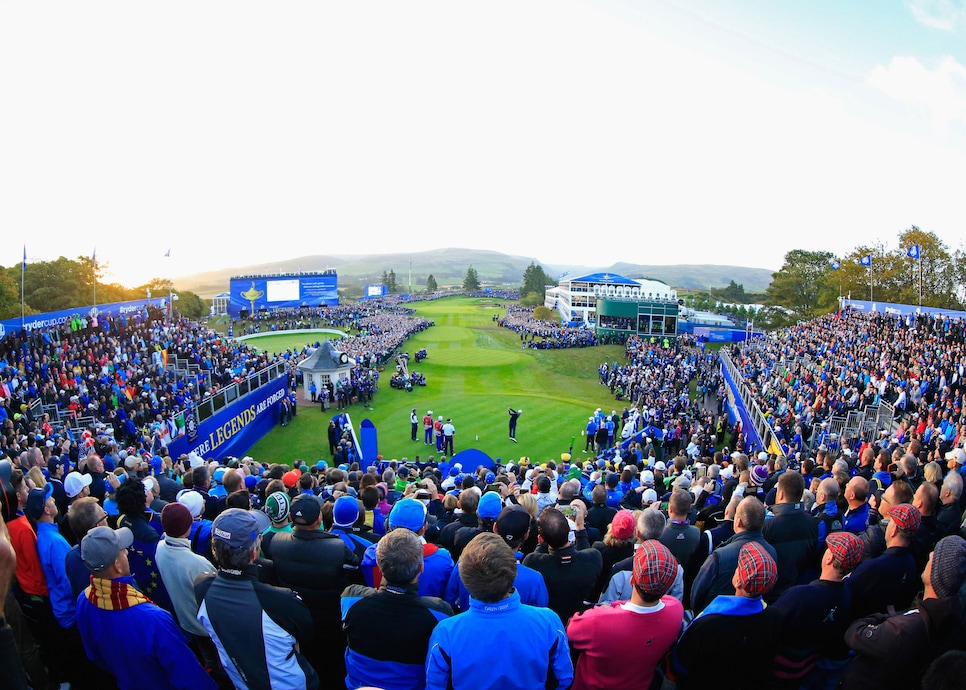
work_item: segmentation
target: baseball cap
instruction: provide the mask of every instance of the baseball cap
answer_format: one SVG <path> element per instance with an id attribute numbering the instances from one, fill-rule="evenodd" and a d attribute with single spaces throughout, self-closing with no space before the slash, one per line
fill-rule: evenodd
<path id="1" fill-rule="evenodd" d="M 620 540 L 626 540 L 631 538 L 634 534 L 636 522 L 632 512 L 628 510 L 621 510 L 613 518 L 611 524 L 611 533 L 614 538 Z"/>
<path id="2" fill-rule="evenodd" d="M 832 532 L 826 538 L 826 543 L 829 551 L 833 554 L 834 558 L 840 562 L 844 571 L 851 571 L 861 562 L 864 548 L 862 540 L 857 535 L 847 532 Z"/>
<path id="3" fill-rule="evenodd" d="M 966 451 L 962 448 L 956 448 L 952 449 L 946 453 L 945 458 L 947 460 L 953 460 L 959 464 L 962 465 L 966 464 Z"/>
<path id="4" fill-rule="evenodd" d="M 289 497 L 285 492 L 277 491 L 268 496 L 265 505 L 265 511 L 271 521 L 276 523 L 285 521 L 289 517 L 291 506 L 291 501 Z"/>
<path id="5" fill-rule="evenodd" d="M 518 544 L 522 542 L 527 533 L 530 528 L 531 520 L 530 516 L 526 509 L 519 505 L 514 505 L 503 508 L 496 521 L 496 533 L 503 537 L 505 541 L 511 544 Z"/>
<path id="6" fill-rule="evenodd" d="M 652 488 L 647 488 L 642 494 L 642 502 L 648 502 L 648 503 L 656 501 L 658 498 L 656 490 Z"/>
<path id="7" fill-rule="evenodd" d="M 654 486 L 654 472 L 650 470 L 646 470 L 641 473 L 641 483 L 646 486 Z"/>
<path id="8" fill-rule="evenodd" d="M 312 526 L 320 517 L 321 507 L 317 498 L 311 495 L 302 495 L 292 502 L 291 509 L 292 522 L 296 525 L 307 526 Z"/>
<path id="9" fill-rule="evenodd" d="M 60 456 L 54 456 L 51 457 L 47 464 L 48 471 L 52 474 L 56 471 L 58 467 L 63 467 L 65 473 L 69 471 L 70 464 L 68 455 Z"/>
<path id="10" fill-rule="evenodd" d="M 494 520 L 498 518 L 502 510 L 503 504 L 500 495 L 496 492 L 491 491 L 484 494 L 480 499 L 477 510 L 477 518 Z"/>
<path id="11" fill-rule="evenodd" d="M 49 482 L 43 489 L 37 488 L 30 490 L 27 501 L 24 507 L 24 514 L 36 521 L 43 514 L 46 502 L 51 497 L 53 492 L 53 486 Z"/>
<path id="12" fill-rule="evenodd" d="M 259 534 L 257 522 L 253 515 L 248 511 L 240 508 L 230 508 L 218 515 L 214 521 L 212 529 L 212 538 L 220 541 L 235 549 L 250 549 L 255 543 Z"/>
<path id="13" fill-rule="evenodd" d="M 86 487 L 91 485 L 92 481 L 92 475 L 88 474 L 83 474 L 75 471 L 68 474 L 64 480 L 64 486 L 66 494 L 70 498 L 76 497 Z"/>
<path id="14" fill-rule="evenodd" d="M 396 502 L 389 514 L 389 525 L 390 529 L 395 529 L 400 527 L 409 529 L 414 532 L 420 531 L 423 527 L 426 521 L 426 507 L 419 501 L 414 499 L 406 498 Z"/>
<path id="15" fill-rule="evenodd" d="M 648 595 L 656 597 L 664 596 L 672 585 L 677 575 L 678 562 L 667 547 L 655 540 L 648 540 L 640 544 L 634 553 L 631 584 Z"/>
<path id="16" fill-rule="evenodd" d="M 758 460 L 763 462 L 768 460 L 769 456 L 770 455 L 766 452 L 762 451 L 757 454 L 757 458 Z"/>
<path id="17" fill-rule="evenodd" d="M 81 554 L 82 560 L 90 572 L 95 574 L 101 572 L 111 566 L 117 558 L 119 552 L 133 545 L 133 534 L 129 528 L 123 527 L 116 530 L 106 526 L 98 526 L 89 531 L 81 541 Z"/>
<path id="18" fill-rule="evenodd" d="M 765 549 L 756 542 L 747 542 L 739 551 L 737 573 L 741 588 L 753 596 L 760 596 L 770 591 L 777 581 L 778 574 L 776 561 Z"/>
<path id="19" fill-rule="evenodd" d="M 895 523 L 898 528 L 905 532 L 914 533 L 919 527 L 921 523 L 921 513 L 916 507 L 910 504 L 900 504 L 891 507 L 889 513 L 890 520 Z"/>
<path id="20" fill-rule="evenodd" d="M 664 471 L 667 469 L 665 463 L 662 461 L 657 461 L 655 465 L 655 470 Z"/>
<path id="21" fill-rule="evenodd" d="M 293 488 L 297 485 L 300 478 L 302 474 L 297 470 L 291 470 L 282 475 L 282 479 L 283 485 L 288 488 Z"/>
<path id="22" fill-rule="evenodd" d="M 345 527 L 350 527 L 355 523 L 359 516 L 359 508 L 358 499 L 351 496 L 342 496 L 335 501 L 333 509 L 333 521 L 336 526 Z"/>
<path id="23" fill-rule="evenodd" d="M 192 490 L 182 490 L 177 497 L 177 501 L 188 508 L 191 514 L 193 519 L 199 519 L 203 512 L 205 504 L 204 498 L 199 492 Z"/>

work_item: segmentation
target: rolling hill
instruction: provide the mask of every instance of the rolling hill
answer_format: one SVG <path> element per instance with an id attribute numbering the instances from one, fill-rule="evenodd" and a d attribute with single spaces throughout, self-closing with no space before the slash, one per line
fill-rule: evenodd
<path id="1" fill-rule="evenodd" d="M 518 286 L 527 267 L 532 262 L 540 265 L 549 276 L 555 277 L 567 272 L 574 276 L 588 273 L 611 272 L 633 279 L 646 278 L 661 280 L 676 288 L 687 289 L 702 289 L 727 286 L 731 280 L 744 286 L 746 292 L 762 292 L 771 281 L 772 269 L 715 265 L 647 265 L 618 262 L 608 266 L 594 266 L 547 264 L 532 257 L 514 256 L 492 251 L 450 248 L 422 252 L 358 255 L 319 255 L 299 257 L 280 262 L 234 267 L 174 279 L 177 289 L 191 291 L 207 299 L 228 289 L 229 278 L 234 275 L 262 273 L 279 273 L 333 269 L 338 272 L 340 287 L 380 283 L 384 271 L 394 271 L 397 283 L 404 290 L 422 291 L 428 277 L 432 274 L 440 287 L 461 285 L 468 266 L 476 269 L 481 283 L 496 286 Z"/>

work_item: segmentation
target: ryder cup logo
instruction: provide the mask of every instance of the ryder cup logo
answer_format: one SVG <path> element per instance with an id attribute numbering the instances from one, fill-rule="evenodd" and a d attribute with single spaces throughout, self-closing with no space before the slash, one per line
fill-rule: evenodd
<path id="1" fill-rule="evenodd" d="M 3 339 L 5 336 L 5 329 L 4 325 L 0 322 L 0 339 Z"/>

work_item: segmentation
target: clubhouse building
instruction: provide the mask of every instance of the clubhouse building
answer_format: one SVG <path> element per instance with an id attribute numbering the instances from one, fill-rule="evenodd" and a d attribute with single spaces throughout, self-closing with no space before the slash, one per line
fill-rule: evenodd
<path id="1" fill-rule="evenodd" d="M 571 278 L 563 277 L 558 285 L 546 288 L 545 306 L 558 312 L 564 321 L 595 328 L 602 333 L 630 335 L 637 334 L 643 337 L 676 337 L 678 330 L 679 306 L 676 291 L 664 282 L 651 279 L 632 280 L 613 273 L 594 273 Z"/>

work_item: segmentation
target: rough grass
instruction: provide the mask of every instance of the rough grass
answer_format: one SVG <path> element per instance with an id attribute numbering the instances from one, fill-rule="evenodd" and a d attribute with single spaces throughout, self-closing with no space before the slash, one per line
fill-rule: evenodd
<path id="1" fill-rule="evenodd" d="M 384 372 L 371 411 L 358 404 L 348 410 L 357 428 L 364 418 L 371 420 L 378 430 L 379 453 L 388 458 L 435 455 L 435 450 L 423 445 L 421 435 L 417 443 L 410 440 L 409 410 L 415 407 L 420 418 L 430 408 L 436 416 L 452 417 L 456 430 L 455 449 L 477 448 L 496 458 L 558 459 L 574 441 L 574 457 L 583 457 L 584 441 L 580 434 L 594 408 L 623 410 L 597 379 L 597 368 L 602 361 L 624 361 L 623 347 L 613 345 L 594 348 L 543 351 L 523 348 L 517 334 L 497 326 L 491 319 L 498 312 L 492 300 L 457 297 L 419 304 L 416 312 L 438 324 L 408 340 L 403 349 L 412 354 L 425 347 L 429 357 L 418 365 L 411 359 L 410 368 L 426 375 L 427 387 L 416 387 L 412 393 L 390 388 L 391 366 Z M 297 457 L 309 461 L 329 458 L 325 429 L 334 411 L 323 414 L 318 407 L 300 407 L 298 417 L 286 428 L 277 427 L 253 447 L 250 454 L 258 460 L 291 464 Z M 280 351 L 305 344 L 306 334 L 291 335 L 287 344 L 284 334 L 271 334 L 271 350 Z M 508 406 L 525 410 L 518 423 L 517 444 L 508 439 Z M 264 341 L 260 338 L 248 342 L 261 347 Z"/>

